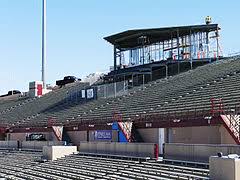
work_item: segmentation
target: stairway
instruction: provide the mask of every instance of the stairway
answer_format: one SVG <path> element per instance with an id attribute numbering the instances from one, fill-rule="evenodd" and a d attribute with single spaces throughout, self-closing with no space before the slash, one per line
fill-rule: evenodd
<path id="1" fill-rule="evenodd" d="M 236 143 L 236 144 L 240 145 L 240 115 L 235 114 L 235 110 L 232 110 L 232 109 L 226 113 L 224 109 L 222 99 L 220 98 L 217 99 L 211 98 L 211 112 L 213 117 L 215 114 L 216 113 L 220 113 L 220 116 L 225 128 L 226 128 L 229 133 L 232 137 Z"/>
<path id="2" fill-rule="evenodd" d="M 240 117 L 239 115 L 229 114 L 227 115 L 220 115 L 225 127 L 230 134 L 238 145 L 240 145 L 240 134 L 239 130 L 240 130 L 239 128 L 240 124 Z"/>

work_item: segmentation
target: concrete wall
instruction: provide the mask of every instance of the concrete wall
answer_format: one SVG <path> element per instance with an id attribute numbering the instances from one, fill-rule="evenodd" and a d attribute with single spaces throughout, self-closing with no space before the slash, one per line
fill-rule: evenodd
<path id="1" fill-rule="evenodd" d="M 8 140 L 15 141 L 26 141 L 26 138 L 27 134 L 31 134 L 32 132 L 28 132 L 30 133 L 9 133 L 7 134 Z M 47 140 L 50 141 L 58 141 L 56 137 L 53 132 L 34 132 L 35 133 L 39 133 L 44 134 Z"/>
<path id="2" fill-rule="evenodd" d="M 95 131 L 89 131 L 89 133 L 86 132 L 88 131 L 69 131 L 67 132 L 71 140 L 74 145 L 79 145 L 81 141 L 82 142 L 87 142 L 88 139 L 91 142 L 118 142 L 118 132 L 115 130 L 113 130 L 112 133 L 112 139 L 110 140 L 96 140 L 95 137 Z"/>
<path id="3" fill-rule="evenodd" d="M 143 139 L 144 142 L 147 143 L 159 143 L 159 129 L 157 128 L 147 128 L 143 129 L 138 129 L 139 134 L 140 134 Z"/>
<path id="4" fill-rule="evenodd" d="M 155 144 L 151 143 L 125 143 L 107 142 L 81 142 L 79 147 L 79 151 L 82 152 L 92 153 L 105 154 L 111 154 L 120 155 L 131 156 L 148 157 L 155 158 Z"/>
<path id="5" fill-rule="evenodd" d="M 26 139 L 26 133 L 9 133 L 7 134 L 8 138 L 8 141 L 25 141 Z"/>
<path id="6" fill-rule="evenodd" d="M 5 138 L 5 134 L 1 133 L 0 134 L 0 139 L 1 141 L 5 140 L 6 136 Z"/>
<path id="7" fill-rule="evenodd" d="M 0 141 L 0 148 L 12 149 L 13 148 L 18 149 L 16 148 L 25 149 L 33 149 L 42 150 L 43 146 L 49 146 L 58 145 L 62 145 L 65 143 L 61 141 Z"/>
<path id="8" fill-rule="evenodd" d="M 180 144 L 182 143 L 176 144 L 175 144 L 168 143 L 164 144 L 164 158 L 167 159 L 173 159 L 191 161 L 203 162 L 207 162 L 209 161 L 209 157 L 212 156 L 217 155 L 218 152 L 222 152 L 224 155 L 233 154 L 240 154 L 240 146 L 238 145 L 224 145 L 218 144 L 220 145 L 200 144 Z"/>
<path id="9" fill-rule="evenodd" d="M 216 156 L 212 156 L 209 160 L 210 164 L 209 163 L 210 173 L 210 177 L 211 179 L 222 180 L 239 180 L 240 178 L 240 159 L 236 158 L 232 158 L 224 157 L 220 158 Z"/>
<path id="10" fill-rule="evenodd" d="M 33 149 L 42 150 L 44 146 L 53 146 L 60 145 L 64 145 L 64 142 L 60 141 L 23 141 L 19 144 L 21 144 L 21 148 L 24 149 Z"/>
<path id="11" fill-rule="evenodd" d="M 169 134 L 168 134 L 170 141 L 170 143 L 180 143 L 199 144 L 220 144 L 221 142 L 221 134 L 219 131 L 219 126 L 201 126 L 199 127 L 189 127 L 173 128 L 169 129 Z"/>
<path id="12" fill-rule="evenodd" d="M 146 128 L 144 129 L 138 129 L 139 134 L 140 134 L 143 139 L 144 143 L 155 143 L 159 145 L 159 154 L 163 154 L 163 145 L 166 141 L 167 143 L 167 129 L 165 128 Z"/>
<path id="13" fill-rule="evenodd" d="M 70 138 L 74 145 L 79 145 L 80 142 L 86 142 L 87 140 L 87 131 L 69 131 L 67 132 Z"/>
<path id="14" fill-rule="evenodd" d="M 2 148 L 11 149 L 19 147 L 18 146 L 18 142 L 16 141 L 0 141 L 0 149 Z"/>
<path id="15" fill-rule="evenodd" d="M 169 143 L 177 143 L 196 144 L 236 144 L 234 140 L 228 132 L 224 126 L 220 125 L 218 126 L 209 126 L 189 127 L 169 128 L 167 138 Z"/>
<path id="16" fill-rule="evenodd" d="M 236 144 L 236 143 L 232 137 L 229 133 L 224 126 L 221 126 L 219 129 L 221 136 L 221 144 Z"/>
<path id="17" fill-rule="evenodd" d="M 49 160 L 57 160 L 57 159 L 77 152 L 77 146 L 44 146 L 43 149 L 43 156 Z"/>

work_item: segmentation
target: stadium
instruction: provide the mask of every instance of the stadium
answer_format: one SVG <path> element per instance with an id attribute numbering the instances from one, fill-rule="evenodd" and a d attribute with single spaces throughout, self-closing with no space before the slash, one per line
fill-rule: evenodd
<path id="1" fill-rule="evenodd" d="M 103 39 L 113 46 L 113 65 L 109 73 L 97 77 L 88 81 L 84 81 L 71 76 L 67 76 L 56 82 L 56 86 L 50 89 L 46 89 L 44 70 L 44 50 L 43 54 L 43 70 L 42 81 L 29 82 L 29 92 L 25 93 L 14 91 L 0 97 L 0 177 L 6 179 L 129 179 L 239 179 L 239 156 L 230 154 L 240 154 L 239 117 L 240 103 L 240 92 L 239 88 L 240 74 L 240 55 L 236 54 L 228 57 L 223 56 L 219 40 L 221 27 L 217 24 L 212 24 L 209 15 L 206 19 L 206 24 L 129 30 L 105 37 Z M 225 162 L 235 162 L 230 165 Z"/>

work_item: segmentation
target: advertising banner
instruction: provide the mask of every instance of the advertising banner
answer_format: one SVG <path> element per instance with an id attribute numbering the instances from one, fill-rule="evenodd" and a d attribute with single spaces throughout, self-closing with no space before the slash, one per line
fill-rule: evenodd
<path id="1" fill-rule="evenodd" d="M 112 140 L 112 130 L 97 130 L 99 131 L 95 131 L 95 136 L 94 134 L 95 140 Z"/>

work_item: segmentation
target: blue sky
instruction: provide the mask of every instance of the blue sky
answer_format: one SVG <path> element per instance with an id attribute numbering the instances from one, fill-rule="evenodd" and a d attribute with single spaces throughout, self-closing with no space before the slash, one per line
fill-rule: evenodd
<path id="1" fill-rule="evenodd" d="M 154 0 L 123 0 L 119 1 L 109 0 L 47 0 L 47 23 L 48 27 L 47 32 L 47 83 L 54 84 L 56 79 L 60 79 L 65 75 L 74 75 L 78 77 L 83 77 L 92 72 L 108 70 L 113 61 L 112 46 L 103 40 L 105 36 L 122 31 L 135 28 L 145 28 L 183 25 L 200 24 L 204 23 L 204 17 L 208 15 L 212 16 L 213 23 L 219 23 L 222 29 L 221 34 L 221 42 L 223 50 L 227 55 L 230 52 L 240 52 L 240 46 L 239 44 L 240 38 L 239 34 L 240 30 L 240 1 L 236 0 L 203 0 L 199 1 L 191 0 L 174 0 L 170 1 Z M 25 92 L 28 88 L 28 82 L 41 79 L 41 0 L 0 0 L 0 94 L 6 93 L 9 89 L 18 89 Z"/>

